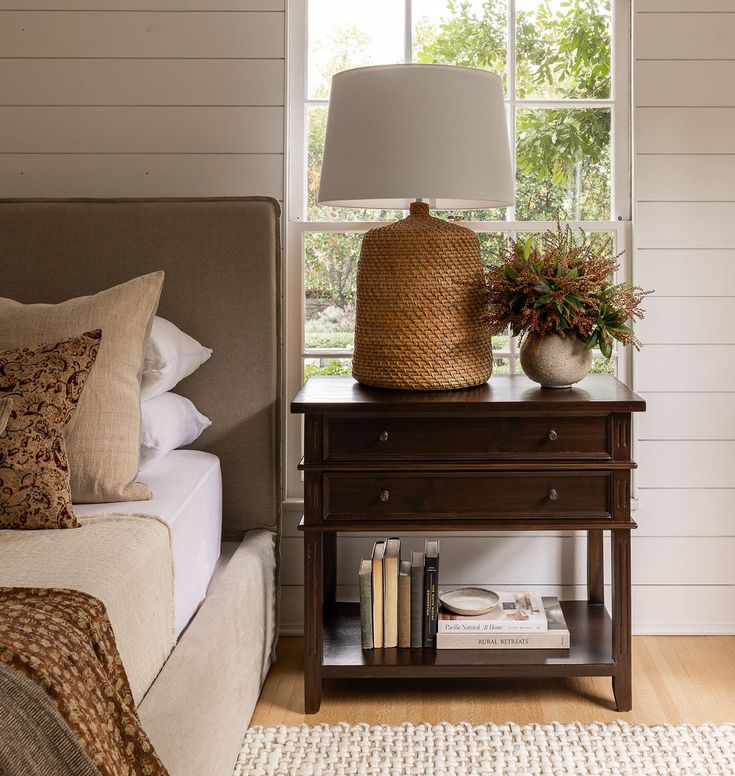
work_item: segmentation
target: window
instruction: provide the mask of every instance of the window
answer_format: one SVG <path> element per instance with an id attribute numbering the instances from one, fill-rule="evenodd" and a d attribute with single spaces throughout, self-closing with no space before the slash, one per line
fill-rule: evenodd
<path id="1" fill-rule="evenodd" d="M 347 67 L 404 62 L 455 64 L 488 69 L 503 76 L 512 154 L 515 162 L 516 204 L 513 208 L 439 214 L 464 219 L 464 224 L 478 233 L 484 262 L 492 262 L 507 238 L 537 234 L 555 225 L 557 218 L 590 232 L 612 235 L 616 252 L 627 249 L 630 230 L 629 72 L 630 0 L 371 0 L 370 4 L 347 0 L 299 0 L 290 8 L 289 160 L 287 216 L 287 388 L 292 396 L 307 375 L 349 373 L 353 340 L 356 267 L 362 233 L 386 220 L 403 217 L 400 213 L 322 207 L 316 203 L 331 76 Z M 519 371 L 518 345 L 509 335 L 494 337 L 495 374 Z M 289 420 L 287 470 L 291 473 L 300 454 L 300 429 Z M 615 357 L 610 364 L 598 357 L 593 369 L 626 373 L 626 366 Z M 288 494 L 296 498 L 301 484 L 295 478 L 288 486 Z"/>

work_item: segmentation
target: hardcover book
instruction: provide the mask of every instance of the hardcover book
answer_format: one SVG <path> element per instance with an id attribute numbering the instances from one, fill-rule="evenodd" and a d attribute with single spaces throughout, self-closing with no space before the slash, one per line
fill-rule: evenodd
<path id="1" fill-rule="evenodd" d="M 485 614 L 473 616 L 457 615 L 442 608 L 439 617 L 438 632 L 445 633 L 517 633 L 542 632 L 547 630 L 547 618 L 541 596 L 533 593 L 521 592 L 499 591 L 500 604 Z"/>
<path id="2" fill-rule="evenodd" d="M 400 565 L 398 583 L 398 646 L 404 648 L 411 646 L 411 566 L 409 561 L 401 561 Z"/>
<path id="3" fill-rule="evenodd" d="M 570 645 L 570 635 L 558 599 L 554 597 L 543 597 L 542 602 L 549 627 L 545 631 L 513 632 L 478 631 L 442 632 L 437 633 L 437 649 L 568 649 Z"/>
<path id="4" fill-rule="evenodd" d="M 384 584 L 384 632 L 383 647 L 390 648 L 398 646 L 398 584 L 400 561 L 400 538 L 390 538 L 386 541 L 383 564 Z"/>
<path id="5" fill-rule="evenodd" d="M 372 595 L 373 617 L 373 642 L 375 648 L 382 648 L 384 644 L 384 617 L 383 562 L 385 550 L 385 541 L 377 541 L 374 545 L 371 559 L 372 573 Z"/>
<path id="6" fill-rule="evenodd" d="M 421 648 L 423 644 L 423 618 L 424 596 L 424 552 L 412 551 L 411 556 L 411 648 Z"/>
<path id="7" fill-rule="evenodd" d="M 424 610 L 423 633 L 423 647 L 428 648 L 434 648 L 436 641 L 437 625 L 439 605 L 438 598 L 439 548 L 439 540 L 426 540 L 424 554 L 425 558 L 424 573 Z"/>
<path id="8" fill-rule="evenodd" d="M 360 616 L 362 649 L 372 649 L 374 644 L 373 637 L 372 581 L 372 563 L 371 559 L 362 559 L 360 564 L 359 575 Z"/>

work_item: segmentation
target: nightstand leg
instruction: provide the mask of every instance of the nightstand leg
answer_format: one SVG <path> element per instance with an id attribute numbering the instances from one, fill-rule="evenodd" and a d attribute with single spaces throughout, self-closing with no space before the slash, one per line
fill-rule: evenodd
<path id="1" fill-rule="evenodd" d="M 336 601 L 337 556 L 337 533 L 327 533 L 323 535 L 323 557 L 324 571 L 323 575 L 324 583 L 324 603 L 333 605 Z"/>
<path id="2" fill-rule="evenodd" d="M 604 605 L 604 566 L 603 543 L 603 532 L 600 530 L 589 530 L 587 533 L 587 571 L 588 603 L 592 606 L 600 606 Z"/>
<path id="3" fill-rule="evenodd" d="M 612 551 L 612 588 L 613 656 L 615 660 L 615 674 L 612 682 L 617 711 L 630 711 L 632 706 L 631 619 L 631 539 L 629 530 L 613 530 L 611 539 Z"/>
<path id="4" fill-rule="evenodd" d="M 323 624 L 323 575 L 324 567 L 323 548 L 324 542 L 322 532 L 304 530 L 304 705 L 306 714 L 311 714 L 319 711 L 322 695 L 322 679 L 321 674 L 323 646 L 322 642 Z"/>

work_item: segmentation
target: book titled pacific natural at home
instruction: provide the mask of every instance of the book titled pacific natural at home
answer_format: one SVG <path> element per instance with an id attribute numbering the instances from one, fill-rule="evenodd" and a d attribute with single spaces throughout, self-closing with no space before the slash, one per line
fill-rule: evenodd
<path id="1" fill-rule="evenodd" d="M 451 632 L 441 631 L 437 633 L 436 642 L 437 649 L 568 649 L 570 645 L 570 634 L 557 597 L 542 597 L 541 601 L 547 626 L 544 630 L 532 631 L 509 630 L 516 625 L 510 625 L 504 630 L 487 630 L 481 631 L 463 630 Z"/>
<path id="2" fill-rule="evenodd" d="M 530 592 L 498 591 L 500 602 L 493 610 L 481 615 L 471 616 L 454 614 L 443 608 L 440 612 L 437 630 L 441 633 L 459 633 L 516 632 L 541 632 L 547 630 L 547 618 L 541 596 Z"/>

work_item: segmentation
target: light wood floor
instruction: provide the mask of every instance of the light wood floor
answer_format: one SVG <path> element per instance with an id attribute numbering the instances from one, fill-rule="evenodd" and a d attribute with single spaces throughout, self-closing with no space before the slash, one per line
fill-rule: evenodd
<path id="1" fill-rule="evenodd" d="M 405 722 L 490 722 L 607 721 L 618 719 L 644 723 L 722 723 L 735 721 L 735 641 L 734 637 L 636 637 L 633 641 L 633 669 L 634 711 L 621 714 L 613 710 L 610 680 L 603 678 L 544 680 L 404 680 L 400 681 L 328 680 L 325 684 L 324 700 L 319 714 L 304 716 L 301 664 L 301 638 L 281 638 L 278 649 L 278 662 L 271 670 L 250 724 L 264 726 L 347 722 L 351 723 L 398 724 Z"/>

